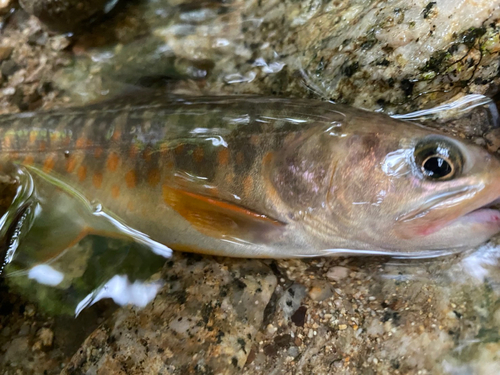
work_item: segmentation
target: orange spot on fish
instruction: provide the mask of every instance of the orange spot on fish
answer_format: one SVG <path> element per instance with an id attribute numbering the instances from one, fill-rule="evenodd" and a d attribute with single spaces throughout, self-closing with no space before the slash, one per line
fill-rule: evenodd
<path id="1" fill-rule="evenodd" d="M 66 164 L 66 169 L 67 173 L 72 173 L 74 170 L 76 166 L 76 158 L 73 156 L 71 155 L 67 157 Z"/>
<path id="2" fill-rule="evenodd" d="M 111 188 L 111 194 L 114 199 L 117 199 L 119 197 L 120 193 L 120 187 L 117 185 L 113 185 Z"/>
<path id="3" fill-rule="evenodd" d="M 29 135 L 29 142 L 31 143 L 35 143 L 35 142 L 37 138 L 37 132 L 33 131 L 31 131 Z"/>
<path id="4" fill-rule="evenodd" d="M 152 187 L 155 187 L 160 181 L 160 173 L 158 169 L 153 169 L 149 171 L 147 179 L 148 184 Z"/>
<path id="5" fill-rule="evenodd" d="M 138 149 L 137 145 L 133 144 L 130 147 L 129 152 L 129 156 L 130 158 L 134 158 L 137 154 L 138 153 Z"/>
<path id="6" fill-rule="evenodd" d="M 46 150 L 46 147 L 47 145 L 45 140 L 41 140 L 39 144 L 39 151 L 42 152 Z"/>
<path id="7" fill-rule="evenodd" d="M 229 160 L 229 150 L 226 148 L 224 147 L 220 149 L 217 156 L 219 165 L 224 166 L 228 164 Z"/>
<path id="8" fill-rule="evenodd" d="M 243 164 L 244 159 L 244 155 L 242 151 L 239 151 L 236 156 L 236 161 L 237 165 L 239 165 Z"/>
<path id="9" fill-rule="evenodd" d="M 32 165 L 34 161 L 34 157 L 31 155 L 27 155 L 24 160 L 23 163 L 23 164 L 28 165 Z"/>
<path id="10" fill-rule="evenodd" d="M 77 139 L 75 143 L 76 148 L 84 148 L 86 146 L 87 142 L 86 138 L 85 137 L 81 137 Z"/>
<path id="11" fill-rule="evenodd" d="M 111 139 L 114 141 L 115 141 L 119 140 L 121 136 L 121 132 L 119 130 L 115 130 L 112 135 Z"/>
<path id="12" fill-rule="evenodd" d="M 175 154 L 179 155 L 183 152 L 184 148 L 184 144 L 180 144 L 174 148 L 176 149 L 174 150 Z"/>
<path id="13" fill-rule="evenodd" d="M 230 173 L 227 173 L 224 179 L 226 184 L 232 184 L 233 181 L 235 176 L 233 172 L 228 172 Z"/>
<path id="14" fill-rule="evenodd" d="M 55 157 L 52 155 L 51 155 L 47 157 L 44 162 L 43 169 L 44 172 L 49 173 L 53 168 L 55 164 Z"/>
<path id="15" fill-rule="evenodd" d="M 273 157 L 273 153 L 271 152 L 266 153 L 263 157 L 262 162 L 265 165 L 267 165 L 272 161 Z"/>
<path id="16" fill-rule="evenodd" d="M 254 189 L 254 180 L 252 176 L 248 175 L 243 181 L 243 192 L 246 197 L 247 197 L 251 196 Z"/>
<path id="17" fill-rule="evenodd" d="M 95 188 L 100 189 L 102 185 L 103 177 L 102 173 L 95 173 L 93 176 L 93 184 Z"/>
<path id="18" fill-rule="evenodd" d="M 78 168 L 77 175 L 80 182 L 83 182 L 86 178 L 87 172 L 87 168 L 83 165 Z"/>
<path id="19" fill-rule="evenodd" d="M 94 153 L 94 157 L 96 158 L 100 158 L 102 156 L 103 152 L 103 148 L 101 147 L 97 147 L 96 149 L 95 147 Z"/>
<path id="20" fill-rule="evenodd" d="M 111 152 L 108 157 L 107 162 L 107 169 L 110 171 L 114 171 L 117 169 L 120 159 L 117 153 L 113 152 Z"/>
<path id="21" fill-rule="evenodd" d="M 199 146 L 194 150 L 193 155 L 193 157 L 196 163 L 200 163 L 203 160 L 204 156 L 204 151 L 202 147 L 200 146 Z"/>
<path id="22" fill-rule="evenodd" d="M 125 174 L 125 181 L 128 188 L 135 188 L 137 181 L 137 177 L 135 171 L 131 170 Z"/>

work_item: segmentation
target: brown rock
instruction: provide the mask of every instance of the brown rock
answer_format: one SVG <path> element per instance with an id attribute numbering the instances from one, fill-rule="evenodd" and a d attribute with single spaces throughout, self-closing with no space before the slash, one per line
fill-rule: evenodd
<path id="1" fill-rule="evenodd" d="M 54 338 L 54 334 L 52 330 L 48 328 L 41 328 L 39 332 L 38 331 L 38 336 L 41 342 L 44 347 L 51 347 L 53 343 Z"/>
<path id="2" fill-rule="evenodd" d="M 308 293 L 311 299 L 318 302 L 324 300 L 333 296 L 333 290 L 331 284 L 327 282 L 319 281 L 314 283 L 312 287 L 310 288 Z"/>
<path id="3" fill-rule="evenodd" d="M 1 62 L 10 58 L 11 55 L 13 50 L 13 47 L 7 46 L 1 46 L 0 49 L 0 62 Z"/>
<path id="4" fill-rule="evenodd" d="M 307 307 L 303 306 L 300 306 L 297 310 L 292 316 L 291 319 L 294 324 L 299 327 L 303 327 L 305 323 L 305 319 L 307 310 Z"/>
<path id="5" fill-rule="evenodd" d="M 113 8 L 115 2 L 107 0 L 80 0 L 76 1 L 64 0 L 54 1 L 56 0 L 20 0 L 21 6 L 29 13 L 35 16 L 52 30 L 60 32 L 68 32 L 75 31 L 84 22 L 94 17 L 100 16 L 106 13 Z"/>

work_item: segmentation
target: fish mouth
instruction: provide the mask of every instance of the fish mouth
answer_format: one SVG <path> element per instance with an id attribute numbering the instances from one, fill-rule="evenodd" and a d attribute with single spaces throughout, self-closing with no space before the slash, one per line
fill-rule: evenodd
<path id="1" fill-rule="evenodd" d="M 491 202 L 480 207 L 472 210 L 461 216 L 466 219 L 471 219 L 477 222 L 482 222 L 486 223 L 493 222 L 500 222 L 500 198 L 497 198 Z"/>
<path id="2" fill-rule="evenodd" d="M 462 205 L 461 204 L 465 201 L 473 197 L 482 190 L 482 187 L 476 187 L 464 186 L 453 190 L 439 193 L 429 199 L 422 205 L 417 208 L 406 213 L 398 217 L 396 221 L 405 222 L 409 222 L 426 216 L 434 210 L 448 206 L 449 207 Z M 481 208 L 475 207 L 471 211 Z"/>
<path id="3" fill-rule="evenodd" d="M 414 236 L 421 236 L 425 237 L 432 234 L 448 228 L 455 228 L 459 225 L 474 226 L 476 231 L 494 233 L 500 231 L 500 196 L 497 192 L 485 191 L 484 185 L 477 185 L 475 186 L 466 186 L 458 187 L 452 191 L 442 192 L 431 198 L 423 205 L 418 208 L 400 216 L 397 220 L 401 224 L 400 236 L 403 238 L 410 238 Z"/>

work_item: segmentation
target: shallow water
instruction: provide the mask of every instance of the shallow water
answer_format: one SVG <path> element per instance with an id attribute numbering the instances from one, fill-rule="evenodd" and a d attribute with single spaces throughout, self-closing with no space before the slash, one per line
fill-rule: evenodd
<path id="1" fill-rule="evenodd" d="M 200 351 L 191 363 L 203 366 L 217 353 L 227 353 L 229 360 L 209 363 L 213 368 L 230 373 L 238 367 L 245 373 L 353 373 L 489 374 L 500 372 L 500 246 L 497 239 L 466 254 L 425 261 L 405 261 L 372 257 L 279 261 L 243 261 L 176 254 L 171 264 L 164 265 L 163 259 L 144 248 L 94 236 L 84 239 L 52 264 L 52 277 L 47 279 L 47 269 L 32 267 L 30 272 L 15 272 L 16 262 L 7 273 L 9 291 L 2 280 L 0 363 L 6 373 L 57 373 L 71 361 L 88 370 L 112 371 L 119 364 L 130 374 L 158 370 L 156 359 L 171 360 L 167 352 L 175 353 L 174 343 L 156 341 L 151 332 L 163 332 L 178 337 L 194 337 L 211 343 L 208 349 L 186 339 L 183 349 Z M 322 72 L 309 67 L 305 82 L 298 78 L 294 86 L 290 83 L 295 75 L 288 70 L 291 60 L 262 40 L 258 48 L 246 46 L 240 15 L 246 8 L 238 2 L 218 7 L 209 3 L 205 8 L 173 7 L 165 2 L 150 1 L 131 7 L 145 16 L 113 19 L 76 43 L 72 53 L 78 56 L 68 66 L 56 72 L 55 85 L 66 90 L 74 102 L 84 102 L 141 85 L 145 70 L 157 82 L 158 77 L 167 78 L 167 87 L 178 91 L 253 92 L 329 96 L 328 84 L 318 88 Z M 485 139 L 484 135 L 497 127 L 497 108 L 481 97 L 463 112 L 455 108 L 401 116 L 469 138 L 495 152 L 495 137 Z M 201 307 L 211 306 L 197 332 L 171 322 L 183 316 L 197 318 Z M 245 19 L 245 30 L 259 41 L 261 26 L 266 16 Z M 264 282 L 270 280 L 263 299 L 256 298 L 259 292 L 241 292 L 239 285 Z M 422 107 L 414 102 L 397 108 L 398 98 L 385 108 L 378 108 L 373 101 L 365 107 L 403 112 Z M 159 290 L 159 297 L 142 310 L 125 307 L 118 309 L 108 298 L 121 305 L 146 305 Z M 252 336 L 242 345 L 237 334 L 228 328 L 233 324 Z M 80 357 L 80 345 L 94 331 L 93 336 L 82 348 L 94 353 L 93 357 Z M 227 333 L 225 339 L 208 341 L 213 330 Z M 102 46 L 92 47 L 94 34 L 103 33 Z M 163 316 L 156 307 L 163 303 L 174 316 Z M 341 101 L 361 103 L 348 94 L 336 96 Z M 164 345 L 153 357 L 143 354 L 141 345 L 149 351 Z M 229 311 L 243 305 L 246 313 L 231 315 Z M 137 359 L 134 368 L 126 354 L 131 349 Z M 192 78 L 189 83 L 172 81 L 179 77 Z M 164 373 L 175 373 L 175 368 L 161 368 Z M 93 331 L 104 321 L 107 329 Z M 65 275 L 65 282 L 54 285 L 61 275 Z M 302 323 L 296 313 L 305 310 Z M 252 316 L 253 320 L 245 321 L 240 314 Z M 105 29 L 117 30 L 110 36 L 104 33 Z M 116 340 L 124 332 L 128 341 Z M 212 306 L 204 297 L 221 304 Z M 219 271 L 220 278 L 209 279 Z M 311 81 L 311 72 L 319 72 Z M 182 308 L 192 303 L 192 310 Z"/>

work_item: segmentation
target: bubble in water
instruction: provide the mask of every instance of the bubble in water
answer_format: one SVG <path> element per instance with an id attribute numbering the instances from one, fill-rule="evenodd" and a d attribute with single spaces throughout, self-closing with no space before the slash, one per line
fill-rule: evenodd
<path id="1" fill-rule="evenodd" d="M 101 213 L 103 210 L 102 204 L 99 201 L 95 200 L 90 201 L 93 213 Z"/>

